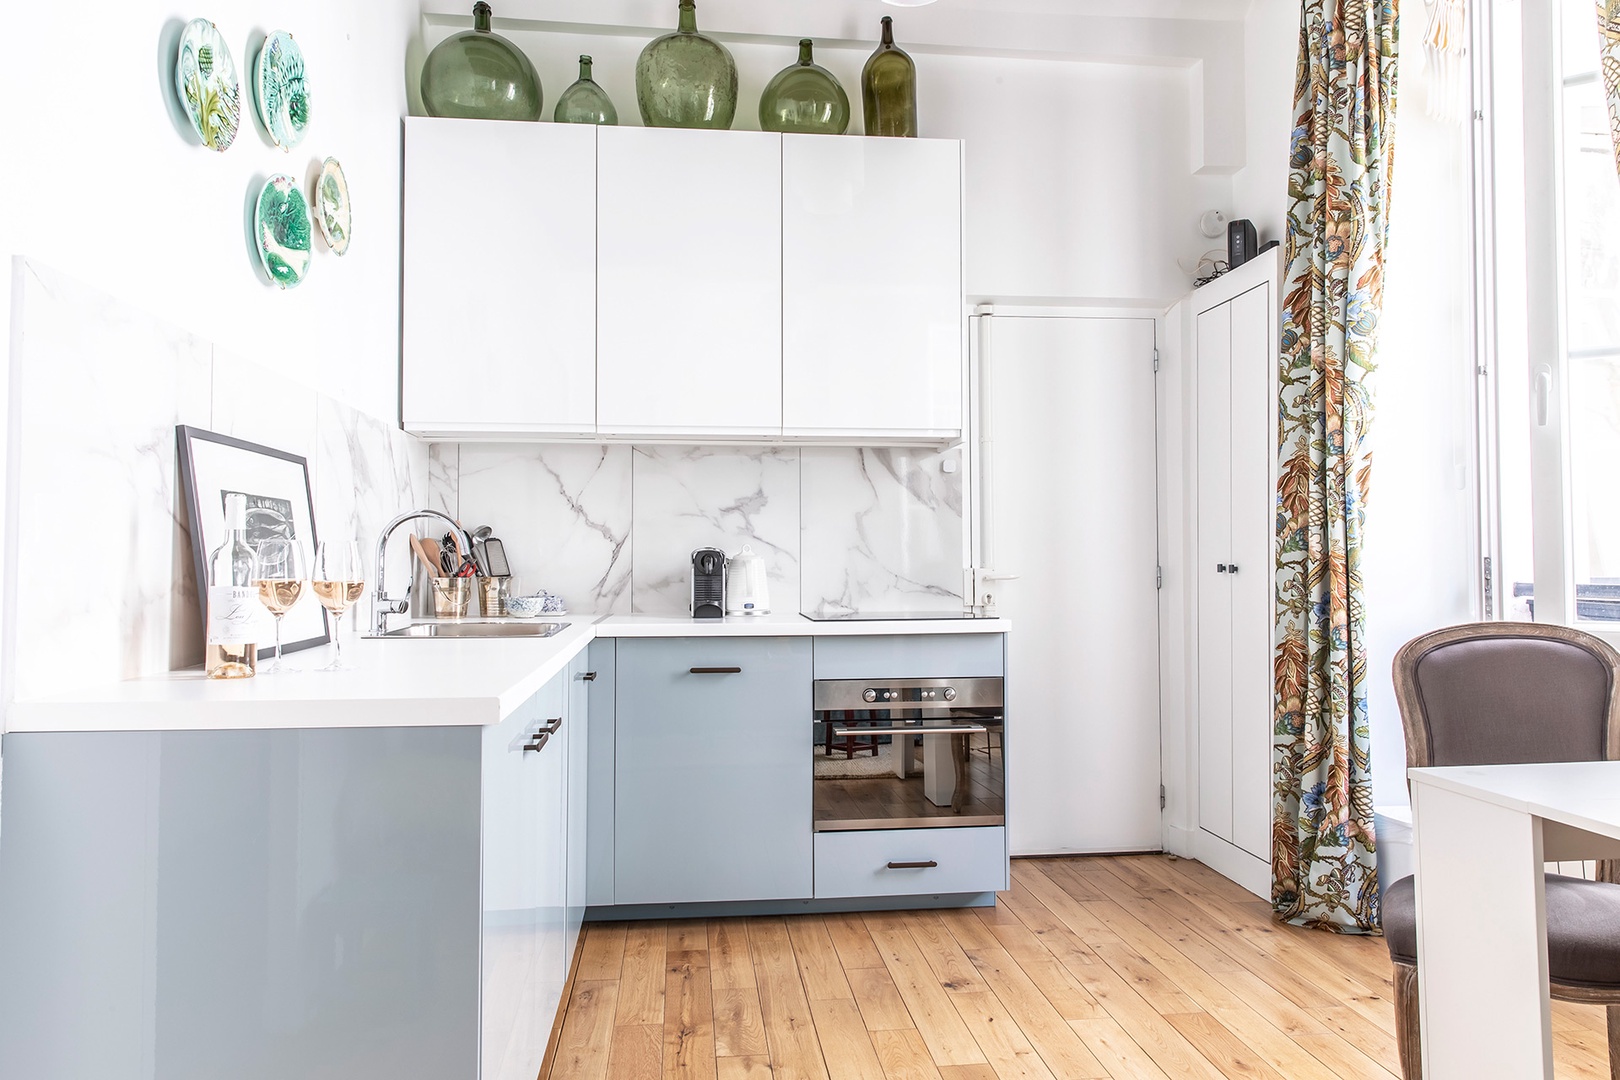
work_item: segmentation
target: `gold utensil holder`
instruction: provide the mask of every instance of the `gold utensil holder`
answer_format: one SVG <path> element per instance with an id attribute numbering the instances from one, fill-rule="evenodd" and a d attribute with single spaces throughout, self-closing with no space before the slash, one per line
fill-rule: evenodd
<path id="1" fill-rule="evenodd" d="M 465 618 L 468 614 L 470 602 L 473 594 L 473 577 L 435 577 L 430 580 L 435 618 Z"/>
<path id="2" fill-rule="evenodd" d="M 479 584 L 480 613 L 483 618 L 503 617 L 507 615 L 506 601 L 510 580 L 510 576 L 485 576 L 477 579 Z"/>

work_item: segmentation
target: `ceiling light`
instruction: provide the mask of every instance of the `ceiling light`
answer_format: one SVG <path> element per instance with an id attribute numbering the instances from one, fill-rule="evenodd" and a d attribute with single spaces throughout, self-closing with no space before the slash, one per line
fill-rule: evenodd
<path id="1" fill-rule="evenodd" d="M 892 6 L 909 7 L 915 7 L 922 6 L 933 3 L 935 0 L 883 0 L 883 2 Z"/>

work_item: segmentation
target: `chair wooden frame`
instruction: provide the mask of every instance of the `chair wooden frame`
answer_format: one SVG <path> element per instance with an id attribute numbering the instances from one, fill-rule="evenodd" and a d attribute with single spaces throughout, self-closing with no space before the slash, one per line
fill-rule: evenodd
<path id="1" fill-rule="evenodd" d="M 1572 628 L 1544 624 L 1509 622 L 1480 622 L 1449 627 L 1412 639 L 1397 652 L 1393 666 L 1394 689 L 1406 736 L 1407 763 L 1409 768 L 1432 766 L 1429 724 L 1415 672 L 1420 661 L 1435 649 L 1466 641 L 1510 638 L 1555 641 L 1583 649 L 1606 666 L 1610 673 L 1609 697 L 1605 710 L 1604 760 L 1620 760 L 1620 653 L 1597 637 Z M 1397 1041 L 1404 1080 L 1419 1080 L 1422 1076 L 1418 978 L 1416 965 L 1395 963 L 1394 984 Z M 1550 995 L 1558 1000 L 1606 1006 L 1611 1080 L 1620 1080 L 1620 990 L 1607 990 L 1549 982 Z M 1620 883 L 1620 859 L 1598 862 L 1597 880 Z"/>

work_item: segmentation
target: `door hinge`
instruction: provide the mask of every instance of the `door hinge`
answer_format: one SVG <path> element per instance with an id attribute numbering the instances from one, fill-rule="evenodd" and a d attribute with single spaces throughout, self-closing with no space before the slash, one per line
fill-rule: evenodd
<path id="1" fill-rule="evenodd" d="M 1161 783 L 1159 792 L 1160 806 L 1161 810 L 1165 808 L 1167 804 L 1167 797 L 1165 785 Z"/>
<path id="2" fill-rule="evenodd" d="M 1163 570 L 1161 565 L 1156 568 L 1156 589 L 1162 590 L 1163 586 Z"/>
<path id="3" fill-rule="evenodd" d="M 1486 556 L 1483 561 L 1484 609 L 1485 619 L 1494 619 L 1494 590 L 1492 557 Z"/>
<path id="4" fill-rule="evenodd" d="M 1160 351 L 1155 347 L 1153 355 L 1153 370 L 1157 373 L 1160 369 Z"/>

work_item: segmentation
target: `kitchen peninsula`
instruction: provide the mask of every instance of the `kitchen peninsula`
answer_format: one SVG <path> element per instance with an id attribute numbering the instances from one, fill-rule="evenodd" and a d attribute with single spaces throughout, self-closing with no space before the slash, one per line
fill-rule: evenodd
<path id="1" fill-rule="evenodd" d="M 167 1060 L 163 1075 L 213 1075 L 226 1066 L 250 1076 L 385 1076 L 407 1061 L 413 1075 L 531 1077 L 538 1071 L 586 917 L 834 910 L 991 903 L 1008 878 L 1004 825 L 821 832 L 812 817 L 812 761 L 859 760 L 816 743 L 811 678 L 874 675 L 874 696 L 922 673 L 1001 679 L 1007 622 L 991 619 L 818 623 L 793 615 L 704 622 L 660 617 L 569 617 L 551 638 L 354 641 L 352 672 L 316 672 L 320 651 L 289 657 L 297 672 L 232 686 L 189 672 L 125 681 L 78 695 L 15 703 L 8 714 L 7 842 L 0 865 L 0 937 L 12 963 L 0 992 L 0 1064 L 8 1074 L 134 1076 L 134 1063 Z M 676 834 L 685 877 L 660 864 Z M 893 738 L 883 750 L 910 758 L 912 738 Z"/>

